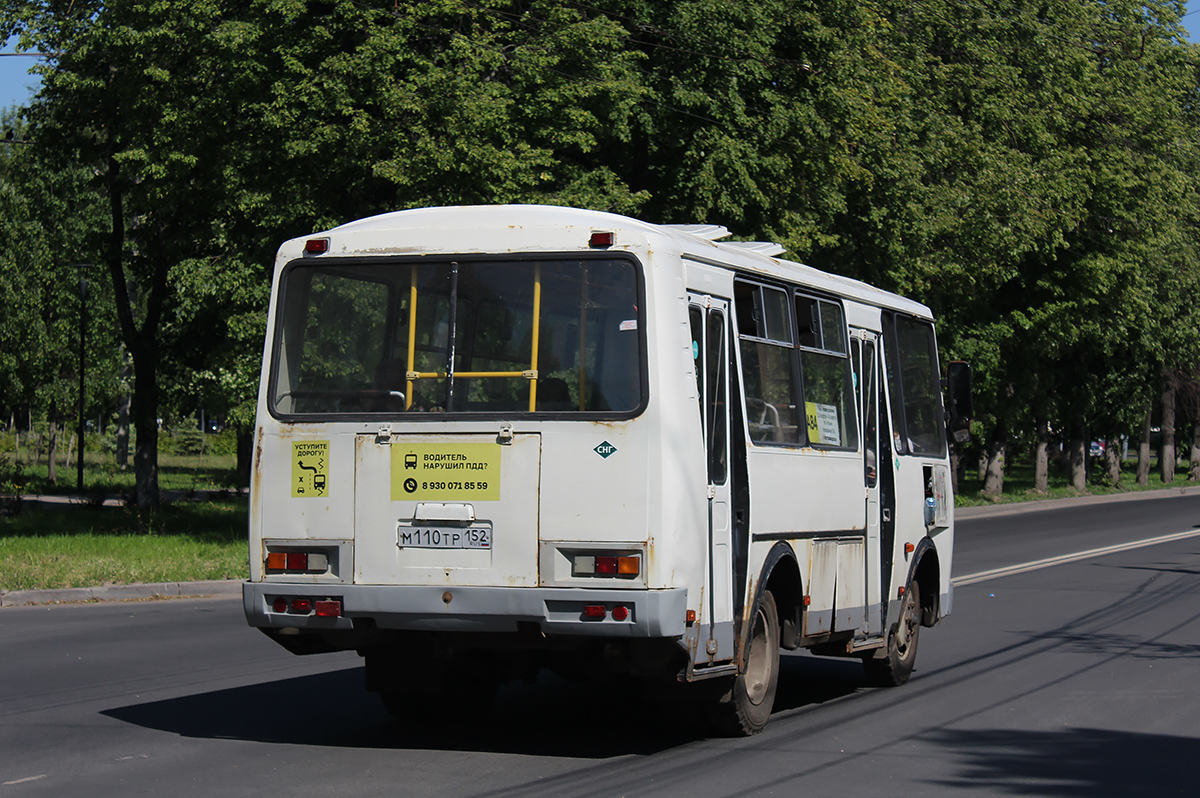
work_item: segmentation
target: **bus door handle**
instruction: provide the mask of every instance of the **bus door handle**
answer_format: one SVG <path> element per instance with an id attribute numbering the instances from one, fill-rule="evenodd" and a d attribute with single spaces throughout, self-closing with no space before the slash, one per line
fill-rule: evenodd
<path id="1" fill-rule="evenodd" d="M 882 518 L 884 522 L 890 523 L 892 519 L 891 518 L 891 512 L 890 508 L 883 508 L 882 511 Z"/>

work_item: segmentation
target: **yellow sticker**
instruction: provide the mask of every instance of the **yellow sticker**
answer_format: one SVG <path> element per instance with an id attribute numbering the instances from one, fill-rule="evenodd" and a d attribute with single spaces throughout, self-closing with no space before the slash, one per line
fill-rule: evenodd
<path id="1" fill-rule="evenodd" d="M 431 443 L 427 444 L 391 444 L 391 501 L 409 500 L 428 501 L 496 501 L 500 499 L 500 475 L 501 445 L 493 443 Z"/>
<path id="2" fill-rule="evenodd" d="M 293 442 L 292 497 L 314 497 L 323 498 L 329 495 L 328 477 L 329 457 L 329 441 L 313 441 Z"/>
<path id="3" fill-rule="evenodd" d="M 814 443 L 837 446 L 842 446 L 840 424 L 837 406 L 806 401 L 805 405 L 809 442 Z"/>

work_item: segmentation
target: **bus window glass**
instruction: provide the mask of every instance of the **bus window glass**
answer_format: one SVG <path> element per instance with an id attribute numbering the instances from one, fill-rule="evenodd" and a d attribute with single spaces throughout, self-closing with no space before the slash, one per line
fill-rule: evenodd
<path id="1" fill-rule="evenodd" d="M 703 347 L 704 328 L 703 309 L 692 305 L 689 309 L 689 318 L 693 363 L 695 371 L 697 394 L 702 424 L 705 423 L 705 397 Z"/>
<path id="2" fill-rule="evenodd" d="M 641 405 L 643 393 L 636 265 L 623 259 L 442 262 L 438 263 L 297 264 L 284 273 L 279 327 L 281 342 L 275 358 L 272 401 L 275 412 L 284 414 L 375 413 L 633 412 Z"/>
<path id="3" fill-rule="evenodd" d="M 735 306 L 737 314 L 746 411 L 751 439 L 758 443 L 775 443 L 794 444 L 800 441 L 794 373 L 791 328 L 787 318 L 787 295 L 779 289 L 752 283 L 736 282 L 735 287 Z"/>
<path id="4" fill-rule="evenodd" d="M 304 385 L 305 395 L 284 389 L 276 393 L 276 405 L 285 412 L 303 412 L 309 397 L 320 395 L 330 406 L 337 408 L 342 399 L 372 388 L 375 371 L 380 367 L 386 337 L 390 292 L 386 282 L 366 279 L 348 279 L 332 271 L 308 272 L 296 275 L 290 286 L 291 303 L 306 309 L 303 313 L 285 316 L 283 330 L 289 343 L 278 360 L 278 383 L 283 386 Z"/>
<path id="5" fill-rule="evenodd" d="M 724 315 L 716 311 L 709 311 L 708 317 L 707 364 L 707 393 L 708 399 L 706 424 L 709 471 L 709 481 L 714 484 L 724 484 L 726 480 L 727 427 L 728 415 L 725 399 L 725 366 L 727 359 Z"/>
<path id="6" fill-rule="evenodd" d="M 896 316 L 896 335 L 898 362 L 906 435 L 905 444 L 912 453 L 941 456 L 946 452 L 946 445 L 940 397 L 940 383 L 933 327 L 927 323 L 902 316 Z"/>
<path id="7" fill-rule="evenodd" d="M 856 403 L 852 369 L 847 344 L 847 335 L 841 306 L 834 302 L 803 296 L 796 296 L 797 317 L 800 321 L 800 356 L 808 443 L 815 446 L 858 450 Z"/>

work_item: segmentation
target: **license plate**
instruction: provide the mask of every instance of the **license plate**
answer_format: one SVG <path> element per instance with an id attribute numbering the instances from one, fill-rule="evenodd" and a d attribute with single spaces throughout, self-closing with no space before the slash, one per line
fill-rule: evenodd
<path id="1" fill-rule="evenodd" d="M 397 545 L 402 548 L 469 549 L 491 549 L 491 528 L 487 526 L 458 527 L 399 524 L 397 528 Z"/>

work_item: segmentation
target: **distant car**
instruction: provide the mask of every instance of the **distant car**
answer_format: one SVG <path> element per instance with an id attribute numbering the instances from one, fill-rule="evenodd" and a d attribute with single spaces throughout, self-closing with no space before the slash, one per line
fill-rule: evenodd
<path id="1" fill-rule="evenodd" d="M 1091 457 L 1100 457 L 1104 455 L 1106 445 L 1104 441 L 1092 441 L 1090 445 L 1089 453 Z"/>

